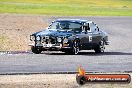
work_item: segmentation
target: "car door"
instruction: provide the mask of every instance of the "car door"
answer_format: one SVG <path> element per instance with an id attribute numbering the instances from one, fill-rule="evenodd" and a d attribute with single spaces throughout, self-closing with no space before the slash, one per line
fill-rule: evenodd
<path id="1" fill-rule="evenodd" d="M 92 34 L 91 30 L 89 26 L 89 23 L 88 22 L 84 23 L 82 30 L 83 28 L 83 32 L 81 34 L 81 42 L 82 46 L 84 49 L 89 47 L 89 44 L 92 40 Z"/>

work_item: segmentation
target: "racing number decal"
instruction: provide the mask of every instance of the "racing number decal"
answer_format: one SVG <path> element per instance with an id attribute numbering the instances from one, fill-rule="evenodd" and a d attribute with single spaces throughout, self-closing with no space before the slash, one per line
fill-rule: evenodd
<path id="1" fill-rule="evenodd" d="M 89 36 L 89 42 L 92 42 L 92 36 Z"/>

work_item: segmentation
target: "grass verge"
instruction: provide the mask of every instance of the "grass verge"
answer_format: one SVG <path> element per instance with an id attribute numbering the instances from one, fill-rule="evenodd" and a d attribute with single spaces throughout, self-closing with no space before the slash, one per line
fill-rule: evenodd
<path id="1" fill-rule="evenodd" d="M 109 0 L 111 1 L 105 0 L 99 0 L 101 1 L 95 0 L 90 1 L 72 0 L 55 0 L 57 1 L 51 0 L 30 0 L 26 1 L 22 0 L 16 1 L 18 0 L 1 0 L 0 3 L 0 13 L 9 13 L 26 14 L 38 14 L 51 15 L 55 15 L 72 16 L 98 16 L 96 15 L 103 16 L 132 16 L 132 5 L 131 7 L 132 1 L 130 0 Z"/>

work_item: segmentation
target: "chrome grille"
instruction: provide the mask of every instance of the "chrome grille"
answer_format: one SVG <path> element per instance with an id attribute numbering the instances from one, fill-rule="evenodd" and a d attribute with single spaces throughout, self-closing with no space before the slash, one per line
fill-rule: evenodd
<path id="1" fill-rule="evenodd" d="M 42 43 L 49 44 L 56 44 L 56 37 L 47 36 L 43 36 L 42 39 Z"/>

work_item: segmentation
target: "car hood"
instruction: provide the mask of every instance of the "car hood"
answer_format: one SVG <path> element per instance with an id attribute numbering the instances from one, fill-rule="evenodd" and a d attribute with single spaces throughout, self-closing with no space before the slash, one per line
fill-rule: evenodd
<path id="1" fill-rule="evenodd" d="M 73 33 L 74 35 L 74 32 L 72 31 L 58 30 L 60 29 L 56 30 L 58 29 L 45 29 L 47 30 L 40 31 L 33 34 L 31 35 L 40 36 L 49 36 L 62 37 L 67 37 L 72 36 Z"/>

